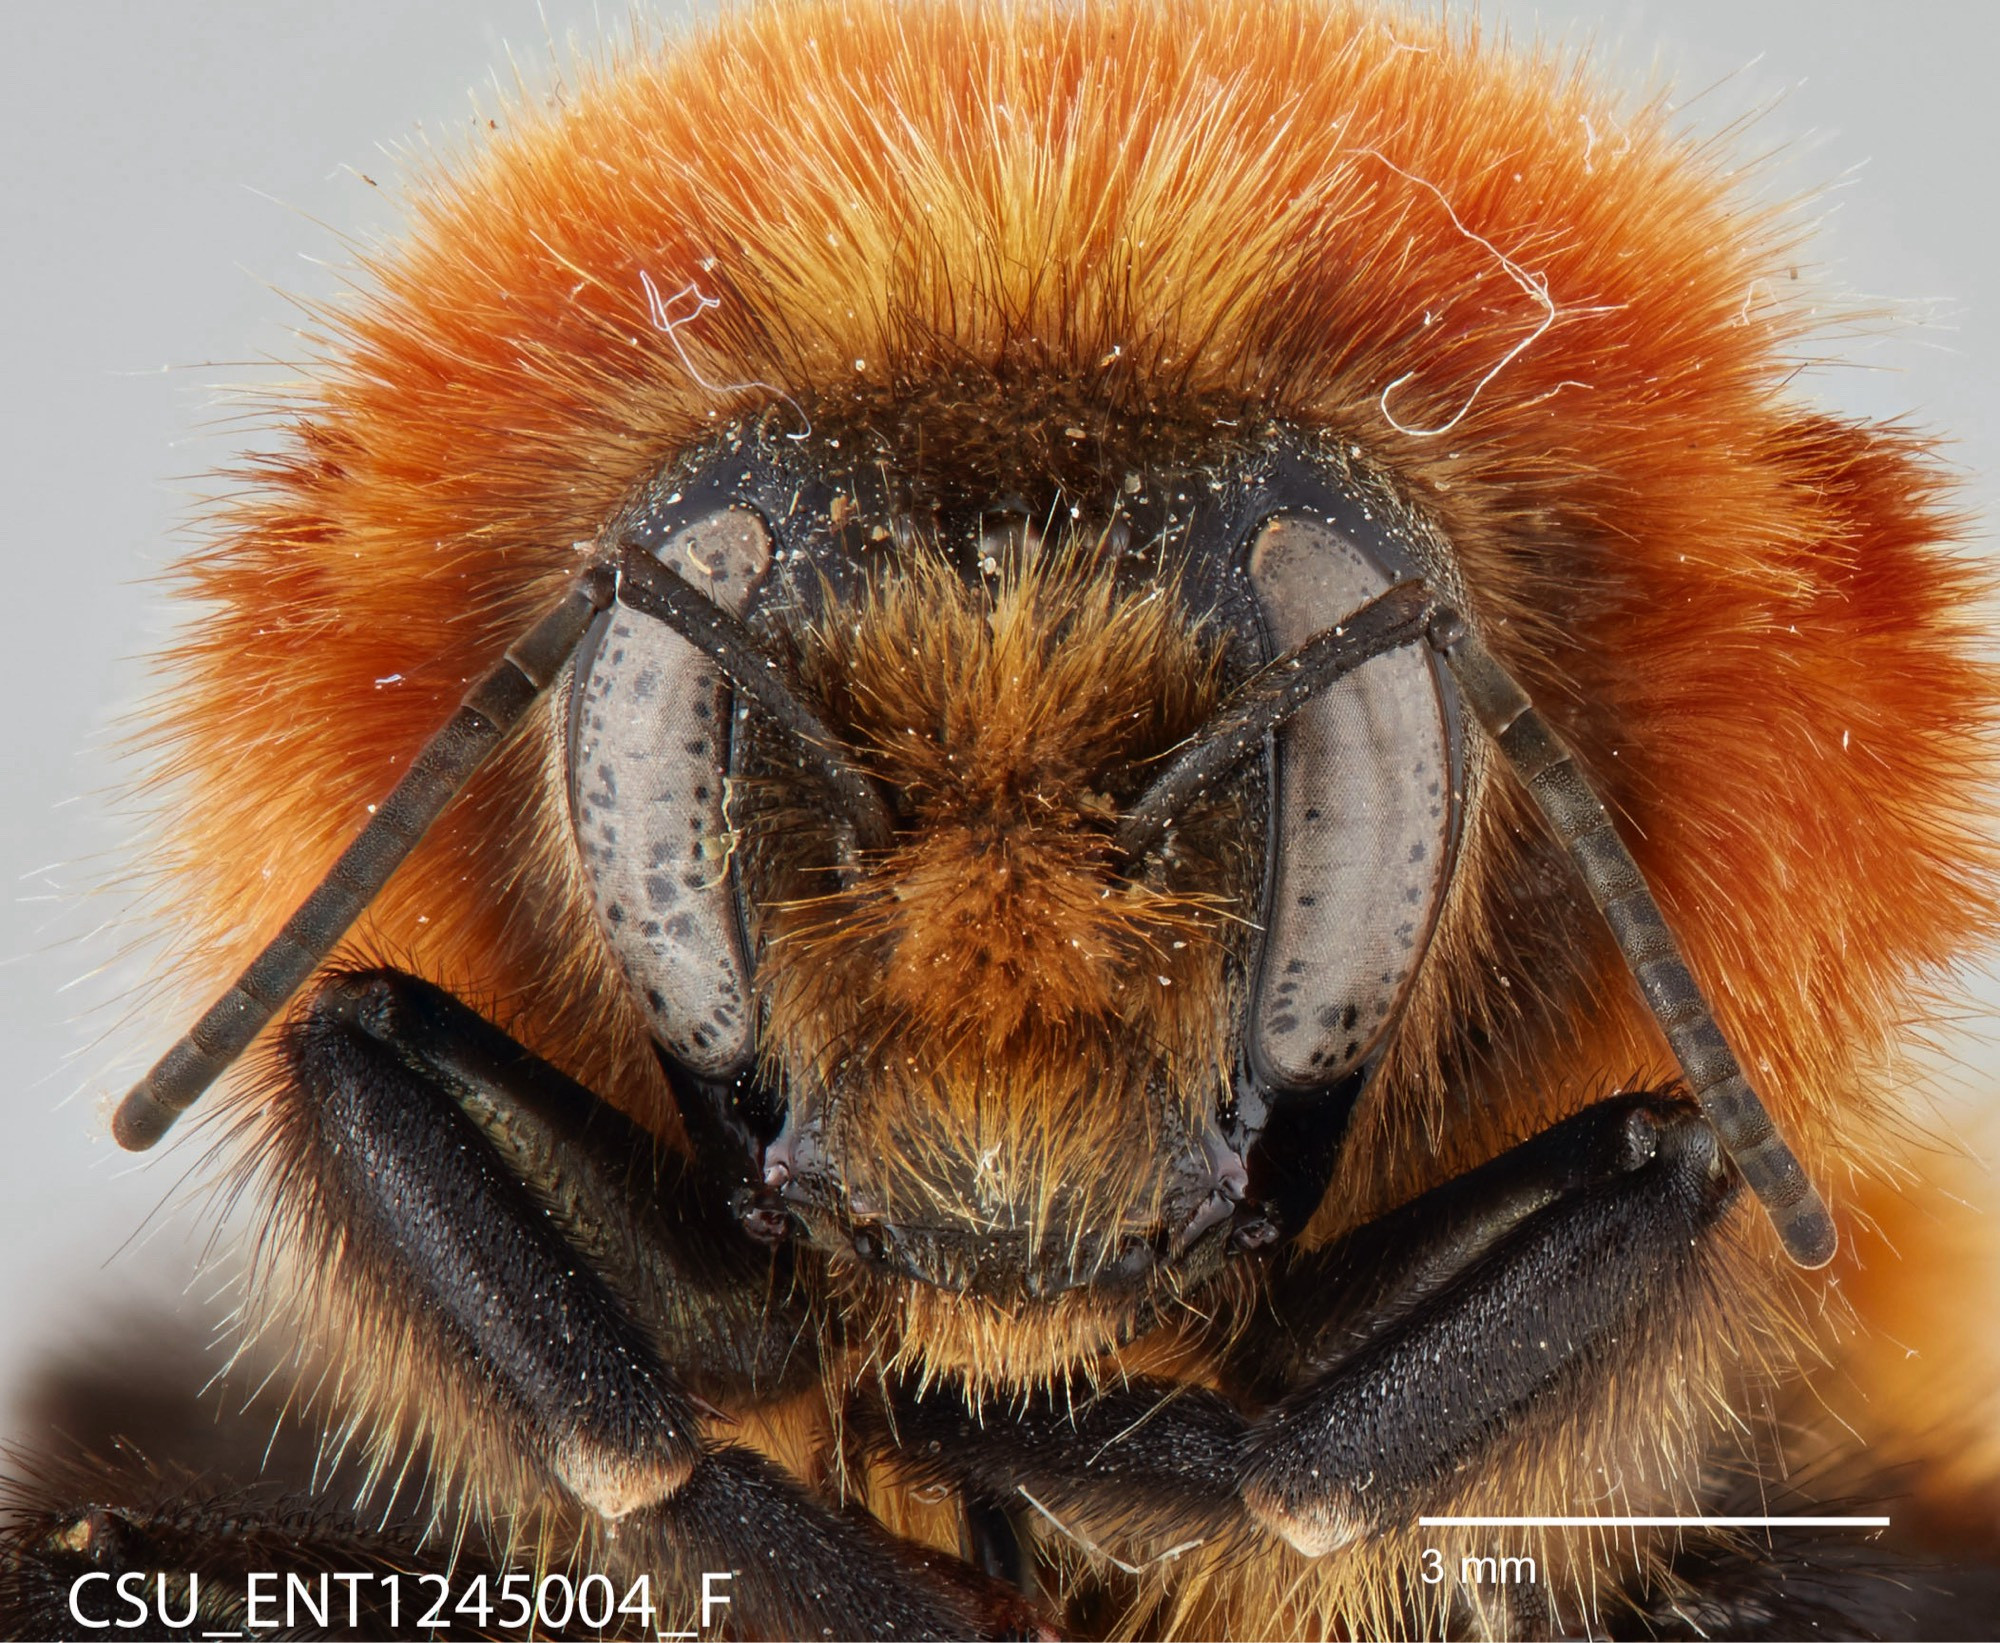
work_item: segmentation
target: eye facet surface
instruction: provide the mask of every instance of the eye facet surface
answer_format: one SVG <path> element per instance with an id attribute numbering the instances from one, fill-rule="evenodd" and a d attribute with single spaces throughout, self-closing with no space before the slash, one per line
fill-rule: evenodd
<path id="1" fill-rule="evenodd" d="M 730 822 L 724 805 L 732 692 L 713 664 L 670 627 L 619 604 L 601 616 L 578 659 L 572 690 L 568 758 L 571 819 L 602 928 L 657 1040 L 690 1070 L 709 1077 L 744 1067 L 753 1053 L 753 1022 L 735 895 L 728 864 Z M 724 506 L 669 537 L 658 555 L 668 567 L 732 614 L 739 614 L 770 572 L 773 543 L 760 518 L 744 508 Z"/>
<path id="2" fill-rule="evenodd" d="M 1376 658 L 1324 691 L 1279 732 L 1273 764 L 1274 826 L 1264 953 L 1249 1025 L 1249 1048 L 1261 1075 L 1279 1087 L 1321 1086 L 1355 1069 L 1381 1040 L 1421 962 L 1448 876 L 1454 829 L 1452 730 L 1434 660 L 1420 649 L 1404 648 Z M 1283 653 L 1337 624 L 1402 578 L 1335 525 L 1302 514 L 1266 522 L 1251 545 L 1246 564 L 1275 653 Z"/>

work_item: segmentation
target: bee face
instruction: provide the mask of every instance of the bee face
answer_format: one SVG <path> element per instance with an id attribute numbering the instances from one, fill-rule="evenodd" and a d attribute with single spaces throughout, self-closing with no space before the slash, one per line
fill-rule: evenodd
<path id="1" fill-rule="evenodd" d="M 937 417 L 917 452 L 857 421 L 801 433 L 768 416 L 665 468 L 609 526 L 738 619 L 881 800 L 885 822 L 843 811 L 786 729 L 752 707 L 697 645 L 622 605 L 598 618 L 569 682 L 567 754 L 572 824 L 604 934 L 655 1036 L 701 1092 L 753 1076 L 771 1095 L 742 1138 L 757 1182 L 745 1213 L 792 1215 L 822 1247 L 873 1274 L 1017 1301 L 1089 1287 L 1125 1297 L 1214 1272 L 1228 1248 L 1297 1234 L 1305 1205 L 1279 1202 L 1265 1148 L 1276 1106 L 1331 1139 L 1388 1048 L 1448 886 L 1467 786 L 1457 698 L 1434 654 L 1400 649 L 1323 689 L 1270 740 L 1241 730 L 1233 754 L 1135 841 L 1128 829 L 1172 754 L 1203 739 L 1249 676 L 1404 582 L 1457 583 L 1439 534 L 1350 450 L 1273 425 L 1150 452 L 1129 438 L 1098 439 L 1074 485 L 1018 489 L 1030 469 L 1004 447 L 981 464 Z M 991 430 L 998 406 L 961 408 L 959 421 Z"/>

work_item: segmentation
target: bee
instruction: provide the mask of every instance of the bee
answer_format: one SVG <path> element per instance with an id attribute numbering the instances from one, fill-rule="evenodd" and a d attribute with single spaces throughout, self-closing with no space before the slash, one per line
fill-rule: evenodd
<path id="1" fill-rule="evenodd" d="M 453 1599 L 442 1624 L 476 1634 L 701 1630 L 772 1636 L 1720 1633 L 1873 1627 L 1895 1581 L 1845 1550 L 1628 1521 L 1842 1508 L 1848 1478 L 1794 1402 L 1838 1310 L 1837 1252 L 1867 1237 L 1861 1166 L 1897 1148 L 1900 1051 L 1994 922 L 1987 580 L 1955 547 L 1948 485 L 1920 437 L 1818 412 L 1788 385 L 1807 317 L 1780 298 L 1774 233 L 1667 123 L 1445 23 L 1364 6 L 815 5 L 726 16 L 672 51 L 633 51 L 418 191 L 410 239 L 375 258 L 286 436 L 182 571 L 191 617 L 163 706 L 177 962 L 213 999 L 116 1109 L 120 1144 L 149 1149 L 206 1093 L 232 1185 L 261 1206 L 243 1358 L 287 1364 L 323 1440 L 301 1480 L 176 1472 L 133 1452 L 29 1462 L 6 1526 L 0 1616 L 22 1636 L 112 1624 L 94 1605 L 137 1573 L 164 1632 L 259 1626 L 254 1572 L 349 1582 L 368 1634 L 426 1630 L 393 1583 L 421 1571 Z M 596 1580 L 610 1607 L 546 1606 Z"/>

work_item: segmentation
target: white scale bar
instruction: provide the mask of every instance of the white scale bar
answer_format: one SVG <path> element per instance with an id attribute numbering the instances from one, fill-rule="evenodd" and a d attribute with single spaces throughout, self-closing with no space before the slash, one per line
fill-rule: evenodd
<path id="1" fill-rule="evenodd" d="M 1673 1516 L 1427 1516 L 1418 1518 L 1422 1527 L 1613 1527 L 1617 1528 L 1688 1527 L 1702 1528 L 1815 1527 L 1887 1528 L 1892 1520 L 1886 1516 L 1725 1516 L 1703 1517 Z"/>

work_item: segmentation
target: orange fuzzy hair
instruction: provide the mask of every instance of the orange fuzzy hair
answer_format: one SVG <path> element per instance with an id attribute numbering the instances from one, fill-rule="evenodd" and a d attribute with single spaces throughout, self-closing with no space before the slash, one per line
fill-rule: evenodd
<path id="1" fill-rule="evenodd" d="M 1003 1201 L 1028 1191 L 1039 1226 L 1056 1194 L 1098 1206 L 1070 1219 L 1152 1222 L 1149 1188 L 1166 1137 L 1144 1098 L 1150 1080 L 1165 1081 L 1175 1130 L 1193 1134 L 1227 1089 L 1222 898 L 1196 885 L 1175 894 L 1119 877 L 1106 821 L 1116 802 L 1092 787 L 1157 758 L 1199 727 L 1220 695 L 1219 651 L 1187 631 L 1171 599 L 1124 596 L 1072 546 L 997 570 L 989 591 L 929 555 L 814 628 L 801 676 L 911 813 L 905 834 L 846 887 L 762 910 L 760 986 L 767 1000 L 764 1057 L 775 1073 L 827 1078 L 832 1056 L 887 1063 L 869 1083 L 854 1152 L 870 1161 L 868 1194 L 888 1221 L 938 1216 L 954 1159 L 984 1159 L 990 1189 Z M 1098 1162 L 1080 1179 L 1072 1160 L 1085 1148 Z"/>
<path id="2" fill-rule="evenodd" d="M 1740 199 L 1723 161 L 1550 61 L 1501 52 L 1468 29 L 1355 5 L 1197 0 L 1180 4 L 815 4 L 730 13 L 685 49 L 590 69 L 552 111 L 515 110 L 480 151 L 417 182 L 409 238 L 369 259 L 370 295 L 335 315 L 284 451 L 262 463 L 182 580 L 207 611 L 174 652 L 159 733 L 173 785 L 162 889 L 189 979 L 210 992 L 284 919 L 473 678 L 552 596 L 631 487 L 708 430 L 781 394 L 825 422 L 944 401 L 960 408 L 966 465 L 1063 464 L 1065 431 L 1274 418 L 1336 435 L 1390 474 L 1453 545 L 1474 615 L 1604 794 L 1766 1101 L 1839 1211 L 1900 1107 L 1894 1058 L 1952 969 L 1993 930 L 1993 676 L 1973 658 L 1987 617 L 1984 578 L 1953 551 L 1944 480 L 1917 436 L 1821 415 L 1789 389 L 1808 311 L 1782 300 L 1783 231 Z M 1665 1047 L 1503 776 L 1487 783 L 1422 983 L 1383 1073 L 1359 1112 L 1316 1235 L 1326 1236 L 1490 1155 L 1627 1076 L 1666 1077 Z M 546 717 L 475 781 L 377 903 L 355 939 L 492 1007 L 525 1042 L 666 1136 L 676 1124 L 641 1022 L 591 921 Z M 716 302 L 655 325 L 645 285 Z M 1751 1311 L 1750 1282 L 1718 1299 L 1713 1342 Z"/>

